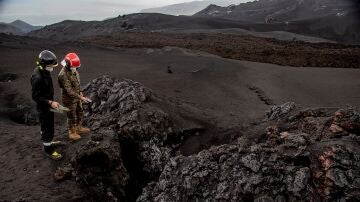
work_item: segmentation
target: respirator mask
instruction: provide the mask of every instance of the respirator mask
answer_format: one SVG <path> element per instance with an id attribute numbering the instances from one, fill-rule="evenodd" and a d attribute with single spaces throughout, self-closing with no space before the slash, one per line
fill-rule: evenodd
<path id="1" fill-rule="evenodd" d="M 68 67 L 70 66 L 68 62 L 66 60 L 62 60 L 61 63 L 62 66 L 66 68 L 69 68 L 72 73 L 75 73 L 77 70 L 77 68 L 73 67 Z"/>
<path id="2" fill-rule="evenodd" d="M 49 66 L 45 68 L 46 71 L 51 72 L 55 69 L 51 66 Z"/>

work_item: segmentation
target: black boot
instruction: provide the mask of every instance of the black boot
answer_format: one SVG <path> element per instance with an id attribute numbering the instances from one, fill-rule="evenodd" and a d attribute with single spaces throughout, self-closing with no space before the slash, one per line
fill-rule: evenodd
<path id="1" fill-rule="evenodd" d="M 43 148 L 45 155 L 49 157 L 50 159 L 55 160 L 60 160 L 64 157 L 54 149 L 54 146 L 45 146 L 44 144 Z"/>

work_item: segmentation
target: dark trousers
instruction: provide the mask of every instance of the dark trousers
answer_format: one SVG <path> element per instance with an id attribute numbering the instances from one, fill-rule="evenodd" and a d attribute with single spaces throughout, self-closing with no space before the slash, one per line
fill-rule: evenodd
<path id="1" fill-rule="evenodd" d="M 37 109 L 39 117 L 39 119 L 41 127 L 41 139 L 42 141 L 47 143 L 52 141 L 54 136 L 54 113 L 50 111 L 48 107 L 44 108 L 42 108 L 38 107 Z"/>

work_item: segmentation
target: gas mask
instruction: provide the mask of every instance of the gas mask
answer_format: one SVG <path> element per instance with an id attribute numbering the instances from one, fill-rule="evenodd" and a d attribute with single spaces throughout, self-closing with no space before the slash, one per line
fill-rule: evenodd
<path id="1" fill-rule="evenodd" d="M 45 67 L 45 70 L 49 72 L 51 72 L 55 69 L 53 68 L 59 66 L 56 64 L 54 65 L 49 65 Z"/>
<path id="2" fill-rule="evenodd" d="M 62 60 L 61 63 L 62 66 L 66 68 L 70 69 L 71 72 L 74 73 L 77 71 L 77 68 L 73 67 L 70 67 L 70 65 L 68 61 L 64 60 Z"/>
<path id="3" fill-rule="evenodd" d="M 67 64 L 66 60 L 62 60 L 61 62 L 61 66 L 66 67 L 67 65 Z"/>

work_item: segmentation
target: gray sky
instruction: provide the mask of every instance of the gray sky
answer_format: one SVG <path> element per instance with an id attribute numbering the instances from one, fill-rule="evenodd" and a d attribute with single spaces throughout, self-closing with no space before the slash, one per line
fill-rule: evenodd
<path id="1" fill-rule="evenodd" d="M 139 12 L 142 9 L 156 7 L 178 3 L 194 1 L 192 0 L 0 0 L 0 22 L 10 22 L 19 19 L 34 25 L 45 25 L 59 22 L 66 19 L 77 20 L 102 20 L 111 17 L 115 17 L 119 15 Z"/>

